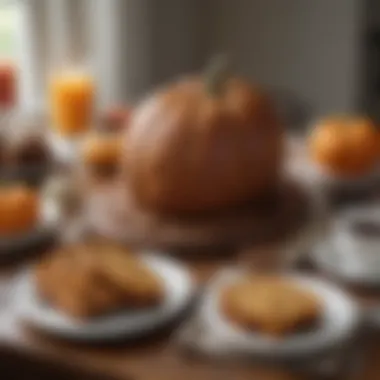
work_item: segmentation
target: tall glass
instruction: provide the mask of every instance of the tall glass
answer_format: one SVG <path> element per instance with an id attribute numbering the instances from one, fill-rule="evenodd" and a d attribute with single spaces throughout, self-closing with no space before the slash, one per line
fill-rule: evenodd
<path id="1" fill-rule="evenodd" d="M 64 69 L 54 73 L 50 78 L 49 89 L 49 94 L 50 108 L 53 125 L 58 133 L 66 137 L 73 137 L 81 134 L 89 129 L 92 123 L 94 110 L 95 92 L 95 86 L 93 78 L 89 72 L 78 70 Z"/>

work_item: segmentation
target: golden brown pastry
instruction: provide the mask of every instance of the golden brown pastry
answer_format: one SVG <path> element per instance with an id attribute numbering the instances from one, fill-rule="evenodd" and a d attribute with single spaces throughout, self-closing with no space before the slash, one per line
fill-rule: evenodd
<path id="1" fill-rule="evenodd" d="M 244 278 L 223 289 L 220 300 L 221 309 L 228 319 L 242 327 L 252 331 L 256 331 L 276 337 L 281 337 L 314 325 L 320 316 L 322 307 L 320 301 L 317 296 L 284 278 L 256 276 Z"/>
<path id="2" fill-rule="evenodd" d="M 121 290 L 125 301 L 134 306 L 150 306 L 159 302 L 163 296 L 163 290 L 161 282 L 158 276 L 153 275 L 151 270 L 140 260 L 136 259 L 133 255 L 126 255 L 121 248 L 111 247 L 111 249 L 105 249 L 101 251 L 102 255 L 101 262 L 103 275 L 112 285 Z"/>
<path id="3" fill-rule="evenodd" d="M 121 143 L 119 134 L 109 133 L 98 133 L 90 136 L 85 143 L 82 150 L 82 157 L 86 166 L 97 173 L 104 174 L 114 173 L 117 169 L 119 165 L 121 154 Z"/>
<path id="4" fill-rule="evenodd" d="M 211 211 L 260 197 L 274 189 L 277 185 L 282 162 L 283 146 L 282 128 L 271 101 L 260 88 L 249 85 L 247 81 L 230 75 L 216 64 L 204 77 L 186 77 L 158 91 L 149 97 L 136 108 L 125 137 L 125 174 L 128 185 L 138 202 L 146 208 L 157 212 L 177 214 L 204 211 Z"/>
<path id="5" fill-rule="evenodd" d="M 21 185 L 6 185 L 0 188 L 0 235 L 5 236 L 25 232 L 32 229 L 37 224 L 40 208 L 39 198 L 35 191 Z"/>
<path id="6" fill-rule="evenodd" d="M 125 249 L 111 243 L 101 242 L 91 242 L 78 244 L 58 249 L 38 264 L 36 268 L 36 282 L 39 293 L 49 302 L 67 314 L 73 317 L 84 319 L 112 312 L 122 308 L 139 308 L 157 305 L 162 299 L 164 295 L 162 280 L 137 258 Z"/>

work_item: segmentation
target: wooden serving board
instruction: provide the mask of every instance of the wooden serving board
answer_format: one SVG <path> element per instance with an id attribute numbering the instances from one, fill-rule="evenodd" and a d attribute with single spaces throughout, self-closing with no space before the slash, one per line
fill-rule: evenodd
<path id="1" fill-rule="evenodd" d="M 253 201 L 238 207 L 220 211 L 216 213 L 207 215 L 197 215 L 185 217 L 161 215 L 142 209 L 124 187 L 119 182 L 103 182 L 89 187 L 86 201 L 85 210 L 86 219 L 93 229 L 101 235 L 128 243 L 153 248 L 176 250 L 213 249 L 226 247 L 243 248 L 247 246 L 272 244 L 292 238 L 304 228 L 313 223 L 315 218 L 313 197 L 297 182 L 285 182 L 274 195 L 263 201 Z"/>

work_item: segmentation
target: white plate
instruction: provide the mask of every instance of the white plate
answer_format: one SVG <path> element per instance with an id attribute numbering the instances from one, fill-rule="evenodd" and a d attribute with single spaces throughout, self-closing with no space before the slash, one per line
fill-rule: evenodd
<path id="1" fill-rule="evenodd" d="M 171 321 L 188 306 L 194 292 L 194 283 L 187 269 L 175 261 L 153 253 L 144 255 L 143 258 L 150 267 L 163 278 L 166 291 L 166 297 L 161 305 L 150 310 L 134 311 L 128 310 L 110 315 L 99 317 L 87 322 L 79 322 L 65 315 L 47 304 L 38 296 L 32 271 L 26 272 L 20 277 L 16 292 L 16 299 L 19 316 L 33 326 L 48 333 L 70 339 L 91 341 L 100 340 L 104 341 L 122 337 L 136 337 L 147 333 Z"/>
<path id="2" fill-rule="evenodd" d="M 310 253 L 310 258 L 315 265 L 322 270 L 346 282 L 354 284 L 375 287 L 380 286 L 380 263 L 377 265 L 364 265 L 364 262 L 359 263 L 344 251 L 340 250 L 331 238 L 327 237 L 313 247 Z"/>
<path id="3" fill-rule="evenodd" d="M 305 138 L 291 137 L 287 139 L 289 153 L 287 163 L 287 169 L 306 182 L 323 189 L 347 190 L 354 192 L 369 188 L 380 181 L 380 166 L 375 167 L 374 169 L 367 174 L 355 179 L 346 179 L 330 173 L 320 165 L 314 162 L 310 157 Z"/>
<path id="4" fill-rule="evenodd" d="M 380 222 L 380 209 L 378 204 L 372 204 L 364 206 L 349 208 L 339 213 L 334 219 L 330 231 L 318 242 L 312 248 L 310 254 L 311 260 L 321 269 L 345 281 L 355 283 L 359 285 L 376 286 L 380 286 L 380 258 L 378 250 L 380 243 L 380 239 L 376 237 L 362 236 L 354 234 L 352 226 L 356 221 L 372 221 L 376 223 Z"/>
<path id="5" fill-rule="evenodd" d="M 351 338 L 357 329 L 360 319 L 360 313 L 356 304 L 348 295 L 332 284 L 312 277 L 299 275 L 288 275 L 290 280 L 318 295 L 323 302 L 323 313 L 321 319 L 316 328 L 311 331 L 298 333 L 280 340 L 274 339 L 263 334 L 245 331 L 227 320 L 220 311 L 218 302 L 221 287 L 232 282 L 241 276 L 241 272 L 226 272 L 214 281 L 207 292 L 202 305 L 201 316 L 207 329 L 213 332 L 217 339 L 232 351 L 238 351 L 260 356 L 281 359 L 288 359 L 300 356 L 314 354 L 333 348 Z"/>
<path id="6" fill-rule="evenodd" d="M 3 256 L 12 254 L 16 251 L 24 250 L 33 247 L 54 236 L 58 219 L 58 210 L 52 202 L 42 201 L 41 214 L 37 226 L 31 230 L 24 233 L 4 237 L 0 237 L 0 256 Z"/>

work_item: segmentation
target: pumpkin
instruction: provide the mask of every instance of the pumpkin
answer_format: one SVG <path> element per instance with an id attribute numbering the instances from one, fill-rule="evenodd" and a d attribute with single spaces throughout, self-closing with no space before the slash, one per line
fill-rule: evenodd
<path id="1" fill-rule="evenodd" d="M 379 153 L 378 148 L 379 134 L 374 124 L 370 119 L 363 117 L 339 117 L 337 118 L 329 118 L 318 123 L 312 132 L 309 141 L 309 148 L 311 156 L 317 163 L 331 173 L 343 177 L 352 178 L 368 174 L 376 165 Z"/>
<path id="2" fill-rule="evenodd" d="M 277 117 L 270 99 L 257 87 L 252 86 L 243 79 L 232 76 L 221 61 L 214 63 L 204 76 L 185 77 L 170 85 L 160 89 L 142 102 L 135 110 L 126 134 L 124 154 L 125 170 L 129 190 L 140 205 L 146 208 L 164 213 L 181 213 L 209 211 L 230 206 L 260 197 L 276 187 L 282 162 L 283 144 L 282 127 Z"/>
<path id="3" fill-rule="evenodd" d="M 11 235 L 27 231 L 33 228 L 37 222 L 39 211 L 39 199 L 36 193 L 32 190 L 22 186 L 7 186 L 0 188 L 0 235 Z"/>
<path id="4" fill-rule="evenodd" d="M 85 164 L 94 167 L 104 167 L 113 168 L 118 166 L 121 154 L 121 148 L 120 137 L 118 134 L 108 133 L 94 133 L 88 137 L 84 143 L 82 151 L 83 160 Z"/>

